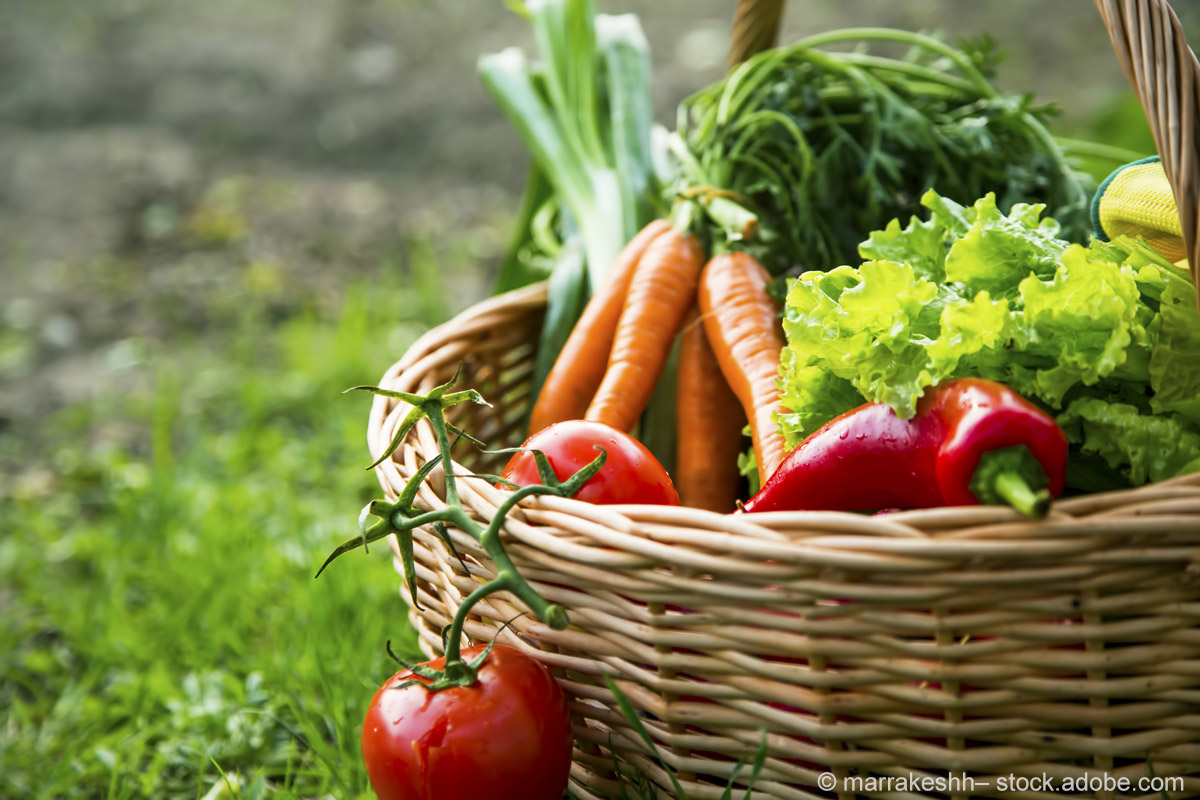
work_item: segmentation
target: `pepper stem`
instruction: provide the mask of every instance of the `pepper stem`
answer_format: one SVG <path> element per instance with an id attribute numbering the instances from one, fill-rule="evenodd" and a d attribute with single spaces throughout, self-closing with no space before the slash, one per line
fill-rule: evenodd
<path id="1" fill-rule="evenodd" d="M 1042 466 L 1026 445 L 1018 445 L 983 453 L 972 477 L 969 489 L 979 502 L 985 504 L 1007 504 L 1026 516 L 1032 518 L 1043 518 L 1048 512 L 1052 498 L 1048 488 L 1049 480 Z"/>
<path id="2" fill-rule="evenodd" d="M 1034 491 L 1021 474 L 1015 471 L 1005 471 L 995 475 L 994 490 L 1005 502 L 1024 515 L 1036 519 L 1044 518 L 1048 512 L 1052 498 L 1048 489 L 1044 488 Z"/>

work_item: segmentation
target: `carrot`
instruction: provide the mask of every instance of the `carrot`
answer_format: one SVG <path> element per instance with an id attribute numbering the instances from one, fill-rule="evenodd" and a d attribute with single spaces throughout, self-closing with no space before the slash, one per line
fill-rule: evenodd
<path id="1" fill-rule="evenodd" d="M 743 443 L 742 428 L 747 420 L 739 401 L 727 383 L 708 340 L 708 335 L 694 305 L 685 320 L 681 336 L 677 374 L 676 416 L 678 431 L 674 482 L 683 505 L 724 513 L 734 511 L 740 482 L 737 458 Z"/>
<path id="2" fill-rule="evenodd" d="M 699 306 L 708 336 L 721 370 L 749 419 L 760 480 L 765 483 L 785 456 L 785 444 L 771 415 L 775 411 L 787 412 L 780 404 L 781 392 L 777 384 L 780 354 L 784 343 L 776 305 L 766 291 L 770 279 L 766 271 L 753 256 L 743 252 L 733 252 L 712 257 L 702 272 L 698 296 Z"/>
<path id="3" fill-rule="evenodd" d="M 666 220 L 657 220 L 650 223 L 631 239 L 612 266 L 604 283 L 590 299 L 545 380 L 531 414 L 530 432 L 537 432 L 556 422 L 582 418 L 603 379 L 614 337 L 632 277 L 648 246 L 671 226 Z"/>
<path id="4" fill-rule="evenodd" d="M 623 431 L 630 431 L 647 404 L 664 367 L 686 312 L 694 302 L 703 256 L 698 239 L 671 229 L 658 237 L 648 246 L 630 284 L 602 382 L 585 415 L 585 419 L 602 422 Z"/>

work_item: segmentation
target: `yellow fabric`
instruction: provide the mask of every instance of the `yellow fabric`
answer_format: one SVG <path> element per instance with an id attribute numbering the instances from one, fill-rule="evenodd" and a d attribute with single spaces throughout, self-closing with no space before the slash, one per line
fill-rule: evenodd
<path id="1" fill-rule="evenodd" d="M 1182 229 L 1172 192 L 1161 162 L 1132 165 L 1122 170 L 1108 183 L 1099 202 L 1099 219 L 1104 231 L 1110 238 L 1121 235 L 1141 236 L 1163 256 L 1173 261 L 1187 258 Z"/>

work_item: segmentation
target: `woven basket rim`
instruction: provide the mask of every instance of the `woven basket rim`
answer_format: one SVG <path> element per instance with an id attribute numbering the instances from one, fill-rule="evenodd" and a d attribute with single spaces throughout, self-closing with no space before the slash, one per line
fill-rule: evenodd
<path id="1" fill-rule="evenodd" d="M 707 529 L 718 519 L 738 523 L 730 532 L 735 537 L 755 528 L 761 537 L 763 530 L 795 529 L 808 525 L 828 525 L 874 537 L 937 540 L 937 536 L 921 534 L 920 529 L 951 530 L 965 526 L 978 531 L 972 539 L 982 545 L 987 533 L 1023 542 L 1036 532 L 1039 536 L 1085 524 L 1096 537 L 1106 535 L 1099 516 L 1114 509 L 1173 499 L 1176 491 L 1200 484 L 1200 472 L 1127 489 L 1072 496 L 1055 501 L 1046 520 L 1028 520 L 1010 507 L 978 505 L 900 510 L 868 516 L 853 512 L 829 511 L 787 511 L 725 514 L 688 507 L 626 504 L 605 506 L 605 514 L 632 520 L 672 519 L 675 523 L 694 522 Z M 379 386 L 398 389 L 397 381 L 403 373 L 419 372 L 422 363 L 455 347 L 453 343 L 472 331 L 495 323 L 496 318 L 522 315 L 544 306 L 547 296 L 547 283 L 543 281 L 489 298 L 466 309 L 420 337 L 382 377 Z M 391 440 L 387 421 L 399 422 L 401 407 L 387 397 L 375 396 L 369 415 L 368 442 L 371 459 L 378 459 Z M 584 518 L 594 515 L 596 507 L 584 501 L 562 498 L 533 497 L 523 500 L 519 507 L 575 514 Z M 485 481 L 462 477 L 459 482 L 472 486 L 486 506 L 498 507 L 506 495 Z M 382 484 L 398 492 L 398 485 L 389 478 L 390 462 L 386 461 L 375 467 Z M 454 461 L 456 473 L 469 473 L 460 462 Z M 1147 532 L 1165 523 L 1146 521 Z M 416 391 L 417 386 L 404 386 L 405 391 Z M 429 430 L 425 424 L 415 430 Z"/>

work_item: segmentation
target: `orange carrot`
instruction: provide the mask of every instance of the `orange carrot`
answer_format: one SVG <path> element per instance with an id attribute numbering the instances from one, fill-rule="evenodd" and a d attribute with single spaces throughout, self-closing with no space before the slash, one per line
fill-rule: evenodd
<path id="1" fill-rule="evenodd" d="M 585 419 L 602 422 L 623 431 L 630 431 L 645 408 L 660 377 L 686 312 L 694 302 L 703 256 L 701 246 L 695 238 L 672 229 L 655 239 L 646 250 L 630 284 L 602 382 L 585 415 Z"/>
<path id="2" fill-rule="evenodd" d="M 722 373 L 697 310 L 694 305 L 685 320 L 681 336 L 677 374 L 676 418 L 678 431 L 674 482 L 683 505 L 724 513 L 735 510 L 739 484 L 737 458 L 743 443 L 742 429 L 747 419 L 739 402 Z"/>
<path id="3" fill-rule="evenodd" d="M 582 418 L 603 379 L 614 337 L 633 275 L 648 246 L 671 226 L 666 220 L 656 220 L 643 228 L 625 247 L 610 269 L 603 284 L 590 299 L 545 380 L 531 414 L 530 430 L 533 434 L 556 422 Z"/>
<path id="4" fill-rule="evenodd" d="M 780 404 L 781 392 L 777 384 L 780 354 L 784 343 L 776 305 L 766 291 L 770 276 L 753 256 L 742 252 L 733 252 L 713 257 L 702 271 L 698 300 L 708 337 L 723 374 L 743 407 L 750 424 L 760 479 L 764 484 L 785 456 L 784 440 L 771 416 L 773 411 L 787 412 Z"/>

